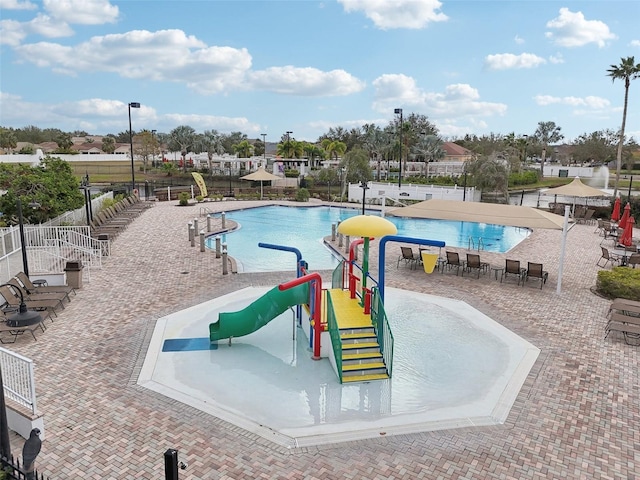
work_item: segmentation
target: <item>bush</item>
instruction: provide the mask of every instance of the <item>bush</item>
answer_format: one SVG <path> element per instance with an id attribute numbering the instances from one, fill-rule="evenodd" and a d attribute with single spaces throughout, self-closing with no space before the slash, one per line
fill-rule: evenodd
<path id="1" fill-rule="evenodd" d="M 539 170 L 528 170 L 516 173 L 511 173 L 508 180 L 509 186 L 532 185 L 536 184 L 539 180 Z"/>
<path id="2" fill-rule="evenodd" d="M 201 195 L 197 195 L 195 198 L 198 203 L 199 201 L 199 203 L 203 201 L 204 197 Z"/>
<path id="3" fill-rule="evenodd" d="M 310 196 L 309 191 L 305 188 L 300 188 L 296 193 L 295 200 L 298 202 L 306 202 L 308 201 Z"/>
<path id="4" fill-rule="evenodd" d="M 596 289 L 598 293 L 608 298 L 623 298 L 636 301 L 640 301 L 640 269 L 633 269 L 626 267 L 615 267 L 611 270 L 603 270 L 598 272 L 598 276 L 596 284 Z"/>
<path id="5" fill-rule="evenodd" d="M 189 195 L 187 192 L 183 192 L 179 194 L 179 205 L 181 206 L 185 206 L 189 204 Z"/>

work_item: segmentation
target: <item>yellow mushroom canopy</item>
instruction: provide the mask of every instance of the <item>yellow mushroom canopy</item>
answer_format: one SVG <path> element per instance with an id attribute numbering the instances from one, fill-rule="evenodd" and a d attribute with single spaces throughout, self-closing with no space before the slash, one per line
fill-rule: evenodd
<path id="1" fill-rule="evenodd" d="M 387 235 L 393 235 L 397 233 L 397 229 L 395 225 L 387 219 L 373 215 L 358 215 L 347 219 L 341 222 L 338 227 L 338 232 L 344 235 L 363 237 L 371 237 L 378 238 Z"/>

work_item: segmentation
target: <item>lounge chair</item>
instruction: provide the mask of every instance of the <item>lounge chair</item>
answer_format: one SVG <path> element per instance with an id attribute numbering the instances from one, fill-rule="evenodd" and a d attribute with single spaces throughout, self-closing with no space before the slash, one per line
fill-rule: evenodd
<path id="1" fill-rule="evenodd" d="M 606 247 L 601 246 L 601 256 L 596 264 L 598 266 L 602 268 L 606 267 L 609 262 L 612 266 L 615 264 L 620 264 L 621 260 L 620 255 L 611 253 L 609 251 Z M 600 264 L 601 260 L 605 260 L 604 264 Z"/>
<path id="2" fill-rule="evenodd" d="M 479 254 L 469 254 L 468 252 L 465 269 L 469 272 L 472 270 L 477 270 L 477 277 L 478 279 L 481 273 L 485 274 L 488 270 L 490 265 L 486 262 L 481 262 Z"/>
<path id="3" fill-rule="evenodd" d="M 585 213 L 581 218 L 577 218 L 577 223 L 582 224 L 591 224 L 593 215 L 596 211 L 592 209 L 587 209 Z"/>
<path id="4" fill-rule="evenodd" d="M 618 331 L 623 333 L 626 343 L 630 345 L 640 345 L 640 343 L 632 343 L 628 340 L 631 338 L 635 339 L 636 341 L 640 341 L 640 316 L 637 315 L 630 312 L 625 313 L 623 312 L 610 312 L 609 316 L 609 320 L 605 328 L 605 340 L 611 331 Z"/>
<path id="5" fill-rule="evenodd" d="M 64 308 L 63 300 L 69 299 L 68 294 L 63 292 L 53 293 L 36 293 L 38 292 L 30 293 L 28 292 L 17 279 L 18 278 L 14 277 L 6 282 L 16 289 L 14 290 L 19 290 L 25 300 L 58 300 L 63 308 Z"/>
<path id="6" fill-rule="evenodd" d="M 53 286 L 35 285 L 30 279 L 24 272 L 19 272 L 15 277 L 21 284 L 28 294 L 37 293 L 63 293 L 66 295 L 66 299 L 69 300 L 69 293 L 76 293 L 74 288 L 66 285 Z"/>
<path id="7" fill-rule="evenodd" d="M 465 267 L 464 263 L 460 260 L 459 255 L 457 252 L 446 251 L 446 260 L 445 264 L 449 270 L 455 267 L 456 269 L 456 276 L 462 267 L 462 276 L 464 273 L 464 267 Z M 444 267 L 443 270 L 444 272 Z"/>
<path id="8" fill-rule="evenodd" d="M 415 268 L 420 259 L 418 255 L 414 253 L 411 247 L 401 246 L 401 254 L 398 258 L 397 265 L 397 269 L 401 261 L 404 261 L 405 265 L 409 265 L 411 269 Z"/>
<path id="9" fill-rule="evenodd" d="M 42 299 L 34 300 L 29 300 L 24 297 L 24 302 L 27 308 L 41 312 L 45 310 L 57 316 L 55 310 L 61 305 L 61 301 L 56 299 L 46 300 Z M 2 308 L 5 309 L 9 307 L 17 308 L 21 305 L 21 300 L 18 294 L 8 286 L 2 286 L 0 289 L 0 296 L 4 300 L 4 304 L 2 304 Z M 52 316 L 46 315 L 50 318 Z"/>
<path id="10" fill-rule="evenodd" d="M 518 280 L 518 286 L 522 280 L 524 285 L 524 275 L 526 270 L 520 266 L 520 261 L 514 260 L 506 259 L 504 273 L 501 279 L 501 284 L 503 277 L 506 281 L 509 275 L 516 276 Z"/>
<path id="11" fill-rule="evenodd" d="M 545 284 L 548 278 L 548 272 L 543 270 L 543 264 L 537 263 L 528 262 L 528 266 L 524 276 L 524 280 L 527 281 L 531 278 L 534 278 L 540 281 L 540 289 L 542 289 L 543 284 Z"/>

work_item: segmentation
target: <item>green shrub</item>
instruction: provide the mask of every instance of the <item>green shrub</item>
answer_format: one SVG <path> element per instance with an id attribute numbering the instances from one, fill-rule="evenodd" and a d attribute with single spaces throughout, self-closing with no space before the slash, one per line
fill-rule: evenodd
<path id="1" fill-rule="evenodd" d="M 598 293 L 608 298 L 624 298 L 636 301 L 640 301 L 640 269 L 633 269 L 626 267 L 615 267 L 611 270 L 603 270 L 598 272 L 598 276 L 596 284 L 596 289 Z"/>
<path id="2" fill-rule="evenodd" d="M 184 206 L 188 205 L 189 201 L 189 195 L 187 192 L 183 192 L 179 194 L 179 204 L 180 206 Z"/>
<path id="3" fill-rule="evenodd" d="M 284 173 L 286 178 L 296 178 L 300 175 L 298 170 L 292 169 L 286 169 Z"/>
<path id="4" fill-rule="evenodd" d="M 199 203 L 203 201 L 204 197 L 201 195 L 197 195 L 195 198 L 198 203 L 199 201 Z"/>
<path id="5" fill-rule="evenodd" d="M 307 202 L 309 199 L 310 195 L 309 191 L 305 188 L 300 188 L 296 193 L 295 200 L 298 202 Z"/>

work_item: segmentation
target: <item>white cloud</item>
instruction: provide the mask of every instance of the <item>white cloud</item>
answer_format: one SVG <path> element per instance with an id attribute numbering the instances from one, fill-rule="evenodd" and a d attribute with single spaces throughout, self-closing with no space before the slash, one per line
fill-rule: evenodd
<path id="1" fill-rule="evenodd" d="M 71 76 L 87 72 L 106 72 L 134 79 L 180 83 L 197 92 L 206 95 L 241 90 L 260 89 L 283 94 L 313 96 L 333 96 L 353 94 L 364 89 L 365 84 L 344 70 L 324 72 L 314 68 L 274 67 L 260 71 L 251 71 L 252 58 L 247 50 L 223 46 L 208 46 L 193 36 L 187 36 L 182 30 L 166 30 L 154 32 L 140 30 L 94 37 L 85 42 L 74 46 L 65 46 L 50 42 L 42 42 L 17 46 L 14 51 L 24 61 Z M 171 65 L 171 69 L 159 69 L 157 65 Z"/>
<path id="2" fill-rule="evenodd" d="M 514 39 L 515 43 L 520 45 L 525 43 L 525 40 L 518 35 L 516 35 Z"/>
<path id="3" fill-rule="evenodd" d="M 0 0 L 0 9 L 13 10 L 33 10 L 37 8 L 37 6 L 29 1 L 13 0 Z"/>
<path id="4" fill-rule="evenodd" d="M 38 34 L 47 38 L 56 38 L 72 36 L 74 32 L 67 23 L 58 21 L 47 15 L 38 14 L 33 20 L 25 24 L 25 28 L 29 29 L 29 33 L 33 33 Z"/>
<path id="5" fill-rule="evenodd" d="M 63 124 L 71 125 L 71 129 L 75 128 L 100 133 L 116 132 L 122 130 L 122 123 L 127 114 L 127 103 L 117 100 L 94 98 L 73 102 L 66 102 L 54 104 L 32 103 L 23 101 L 21 97 L 4 92 L 0 92 L 0 100 L 3 106 L 3 121 L 20 121 L 24 118 L 38 118 L 38 126 L 45 128 L 51 127 L 56 128 Z M 159 115 L 154 108 L 142 104 L 139 109 L 132 110 L 132 118 L 135 114 L 134 122 L 140 125 L 153 125 L 167 132 L 180 125 L 195 125 L 199 130 L 210 129 L 216 129 L 222 132 L 241 131 L 248 133 L 256 133 L 260 131 L 260 125 L 249 121 L 244 117 L 221 117 L 206 115 L 189 115 L 174 113 Z"/>
<path id="6" fill-rule="evenodd" d="M 534 101 L 540 106 L 559 105 L 564 105 L 574 107 L 585 107 L 590 109 L 597 110 L 608 108 L 610 105 L 610 101 L 604 98 L 595 96 L 577 97 L 570 96 L 562 97 L 556 97 L 548 95 L 538 95 L 534 97 Z"/>
<path id="7" fill-rule="evenodd" d="M 63 21 L 69 24 L 98 25 L 108 23 L 113 23 L 118 19 L 119 13 L 119 8 L 113 5 L 107 0 L 43 0 L 43 6 L 50 16 L 60 21 Z"/>
<path id="8" fill-rule="evenodd" d="M 23 23 L 12 20 L 0 20 L 0 45 L 5 45 L 14 46 L 19 45 L 22 40 L 28 35 Z"/>
<path id="9" fill-rule="evenodd" d="M 446 21 L 448 18 L 445 14 L 438 12 L 443 4 L 437 0 L 424 0 L 420 1 L 410 0 L 338 0 L 343 6 L 346 12 L 362 11 L 377 27 L 383 30 L 400 28 L 413 29 L 419 29 L 423 28 L 432 22 Z"/>
<path id="10" fill-rule="evenodd" d="M 518 55 L 507 53 L 503 54 L 487 55 L 485 58 L 485 66 L 491 70 L 504 70 L 511 69 L 534 68 L 546 63 L 546 60 L 534 54 L 524 53 Z"/>
<path id="11" fill-rule="evenodd" d="M 444 92 L 425 92 L 419 88 L 413 78 L 398 74 L 386 74 L 374 80 L 375 96 L 373 107 L 378 112 L 390 113 L 396 108 L 401 107 L 425 113 L 431 120 L 436 122 L 441 133 L 448 135 L 456 135 L 460 132 L 470 132 L 479 125 L 484 125 L 484 118 L 496 115 L 504 115 L 507 110 L 506 104 L 481 101 L 478 90 L 467 84 L 453 84 L 446 87 Z M 468 127 L 461 124 L 466 123 Z"/>
<path id="12" fill-rule="evenodd" d="M 551 40 L 556 44 L 565 47 L 578 47 L 586 45 L 590 43 L 595 43 L 601 48 L 607 45 L 607 42 L 618 38 L 615 34 L 611 33 L 608 26 L 603 22 L 596 20 L 586 20 L 582 12 L 571 12 L 568 8 L 564 7 L 559 10 L 559 16 L 554 19 L 549 21 L 545 26 L 553 31 L 545 32 L 545 36 Z"/>
<path id="13" fill-rule="evenodd" d="M 629 44 L 630 46 L 635 47 L 640 47 L 640 40 L 632 40 Z"/>
<path id="14" fill-rule="evenodd" d="M 552 64 L 561 64 L 565 63 L 562 54 L 558 53 L 559 54 L 549 56 L 549 62 Z"/>
<path id="15" fill-rule="evenodd" d="M 315 68 L 299 68 L 290 66 L 272 67 L 265 70 L 250 72 L 248 76 L 248 82 L 252 88 L 290 95 L 319 96 L 330 96 L 347 95 L 361 91 L 366 87 L 364 83 L 343 70 L 335 70 L 327 72 L 323 72 Z"/>

